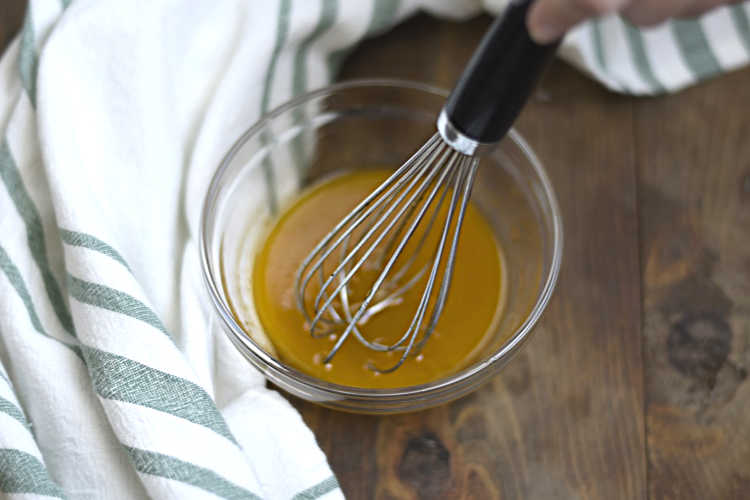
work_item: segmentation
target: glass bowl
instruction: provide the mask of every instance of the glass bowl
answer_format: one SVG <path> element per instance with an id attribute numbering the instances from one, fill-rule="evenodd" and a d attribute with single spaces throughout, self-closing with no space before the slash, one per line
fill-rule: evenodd
<path id="1" fill-rule="evenodd" d="M 488 220 L 505 253 L 508 291 L 504 313 L 489 341 L 473 363 L 448 377 L 423 385 L 386 389 L 366 389 L 332 384 L 300 372 L 277 358 L 268 344 L 247 334 L 262 331 L 262 326 L 251 310 L 240 322 L 233 309 L 252 302 L 240 280 L 252 263 L 256 246 L 274 214 L 308 185 L 335 171 L 390 165 L 396 168 L 435 132 L 435 123 L 448 92 L 419 83 L 392 80 L 360 80 L 341 83 L 300 96 L 264 116 L 238 139 L 220 164 L 208 188 L 201 218 L 200 247 L 203 276 L 222 329 L 241 353 L 276 386 L 300 398 L 340 410 L 382 414 L 412 411 L 448 402 L 474 390 L 500 370 L 522 346 L 548 303 L 557 279 L 562 253 L 562 226 L 560 212 L 550 181 L 536 156 L 518 133 L 512 130 L 492 153 L 482 157 L 471 198 Z"/>

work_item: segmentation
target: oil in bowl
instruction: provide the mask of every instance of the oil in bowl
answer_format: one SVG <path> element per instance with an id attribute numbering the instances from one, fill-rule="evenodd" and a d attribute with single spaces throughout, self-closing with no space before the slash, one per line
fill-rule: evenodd
<path id="1" fill-rule="evenodd" d="M 466 366 L 475 358 L 494 331 L 502 312 L 505 297 L 503 252 L 490 226 L 477 207 L 470 203 L 463 222 L 448 299 L 432 334 L 398 369 L 386 373 L 377 370 L 393 366 L 401 356 L 401 350 L 379 351 L 368 348 L 351 335 L 327 364 L 324 360 L 337 341 L 340 330 L 314 338 L 309 331 L 309 325 L 295 298 L 295 274 L 310 250 L 353 208 L 391 174 L 392 170 L 372 168 L 330 176 L 310 187 L 288 205 L 272 223 L 256 254 L 249 279 L 241 279 L 241 286 L 251 287 L 255 308 L 265 332 L 283 361 L 303 372 L 332 383 L 360 388 L 393 388 L 424 384 L 447 376 Z M 397 267 L 392 274 L 401 276 L 400 282 L 390 285 L 394 292 L 407 283 L 413 284 L 394 300 L 382 300 L 386 305 L 357 326 L 365 339 L 384 345 L 394 345 L 408 329 L 416 312 L 428 277 L 424 270 L 431 265 L 441 228 L 435 228 L 421 235 L 427 228 L 421 224 L 405 248 L 409 268 L 400 273 Z M 348 299 L 354 304 L 361 300 L 377 277 L 382 265 L 362 270 L 347 288 Z M 338 253 L 332 255 L 332 267 L 338 263 Z M 306 300 L 315 300 L 312 293 Z M 424 235 L 423 245 L 418 245 Z"/>

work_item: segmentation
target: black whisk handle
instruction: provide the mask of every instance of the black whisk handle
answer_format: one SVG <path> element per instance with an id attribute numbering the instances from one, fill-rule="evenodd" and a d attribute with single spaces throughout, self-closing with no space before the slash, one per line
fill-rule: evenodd
<path id="1" fill-rule="evenodd" d="M 502 139 L 516 119 L 541 75 L 543 70 L 557 49 L 560 41 L 542 45 L 534 41 L 527 30 L 526 17 L 533 0 L 511 0 L 505 10 L 492 24 L 468 63 L 445 105 L 444 112 L 449 122 L 458 132 L 479 143 L 495 143 Z"/>

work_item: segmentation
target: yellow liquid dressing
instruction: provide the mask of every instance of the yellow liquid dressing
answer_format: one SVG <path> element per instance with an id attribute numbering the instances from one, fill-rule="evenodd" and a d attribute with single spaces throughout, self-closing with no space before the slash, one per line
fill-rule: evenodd
<path id="1" fill-rule="evenodd" d="M 298 309 L 295 296 L 295 275 L 303 260 L 319 241 L 352 209 L 393 172 L 389 170 L 378 169 L 343 174 L 316 185 L 305 192 L 278 217 L 258 252 L 252 269 L 252 291 L 256 310 L 265 331 L 283 361 L 303 372 L 333 383 L 364 388 L 393 388 L 427 383 L 454 373 L 473 361 L 493 331 L 501 312 L 505 293 L 502 251 L 490 227 L 476 207 L 468 205 L 457 250 L 450 290 L 445 307 L 433 333 L 417 356 L 409 356 L 401 367 L 392 373 L 380 374 L 368 369 L 368 363 L 384 369 L 393 366 L 401 355 L 401 351 L 377 352 L 362 345 L 352 333 L 327 365 L 322 362 L 335 343 L 335 337 L 313 338 L 307 329 L 303 314 Z M 386 308 L 369 319 L 359 330 L 365 338 L 389 345 L 401 337 L 410 325 L 422 295 L 452 193 L 449 190 L 435 224 L 402 282 L 415 275 L 427 264 L 428 269 L 412 289 L 404 294 L 400 303 Z M 376 266 L 367 266 L 371 257 L 348 289 L 351 303 L 360 302 L 378 275 Z M 431 214 L 429 210 L 423 221 L 405 249 L 405 255 L 413 255 Z M 320 288 L 320 282 L 316 276 L 307 290 L 305 299 L 310 305 Z M 340 254 L 338 248 L 325 266 L 326 276 L 339 262 Z M 441 281 L 442 268 L 438 275 L 435 294 Z M 400 259 L 395 267 L 397 271 L 406 259 Z M 428 322 L 431 309 L 428 309 L 424 324 Z M 450 247 L 449 240 L 445 247 L 446 257 Z M 320 332 L 328 328 L 322 323 Z"/>

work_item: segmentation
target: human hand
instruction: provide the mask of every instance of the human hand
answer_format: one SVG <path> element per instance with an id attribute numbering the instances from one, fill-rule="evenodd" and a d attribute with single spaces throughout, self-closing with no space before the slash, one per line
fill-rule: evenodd
<path id="1" fill-rule="evenodd" d="M 538 43 L 549 43 L 563 36 L 566 31 L 585 19 L 615 12 L 619 12 L 627 19 L 637 25 L 646 26 L 657 24 L 671 17 L 684 17 L 696 15 L 723 4 L 734 3 L 738 0 L 537 0 L 531 8 L 527 21 L 530 33 Z"/>

